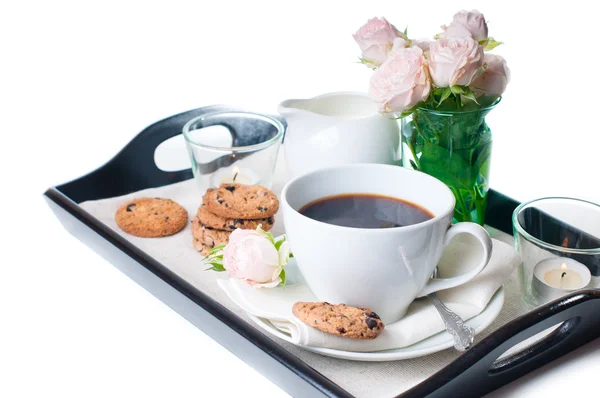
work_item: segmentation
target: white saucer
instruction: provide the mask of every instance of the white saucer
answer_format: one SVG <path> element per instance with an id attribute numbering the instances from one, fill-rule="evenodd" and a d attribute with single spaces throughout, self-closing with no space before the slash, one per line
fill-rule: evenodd
<path id="1" fill-rule="evenodd" d="M 234 279 L 226 278 L 218 280 L 218 284 L 233 302 L 246 311 L 247 315 L 266 333 L 275 336 L 304 349 L 326 356 L 355 361 L 393 361 L 414 358 L 432 354 L 454 346 L 454 339 L 447 331 L 443 331 L 410 345 L 400 348 L 378 351 L 350 351 L 346 348 L 326 348 L 322 346 L 313 346 L 299 343 L 307 340 L 299 339 L 298 335 L 291 336 L 285 327 L 276 328 L 268 319 L 285 319 L 288 315 L 290 302 L 301 301 L 318 301 L 310 291 L 305 289 L 306 283 L 294 258 L 292 258 L 286 267 L 286 278 L 287 286 L 296 288 L 290 290 L 290 296 L 281 296 L 286 290 L 273 291 L 273 295 L 254 294 L 255 290 L 250 288 L 245 284 Z M 505 298 L 505 292 L 504 287 L 500 287 L 489 300 L 483 311 L 466 322 L 478 334 L 490 325 L 498 316 L 503 306 Z M 494 242 L 496 255 L 496 261 L 517 261 L 512 258 L 514 248 L 500 242 Z M 465 257 L 464 250 L 455 251 L 454 256 L 451 250 L 443 265 L 447 267 L 458 261 L 462 264 Z M 406 333 L 416 335 L 427 335 L 418 329 L 406 329 Z M 439 316 L 433 309 L 427 316 Z M 453 241 L 453 245 L 462 244 L 458 238 Z M 248 294 L 249 303 L 243 298 Z M 292 330 L 297 331 L 293 326 Z"/>
<path id="2" fill-rule="evenodd" d="M 326 356 L 349 360 L 375 362 L 400 360 L 413 358 L 428 355 L 454 346 L 454 342 L 453 338 L 446 330 L 407 347 L 390 350 L 374 352 L 352 352 L 325 348 L 306 346 L 298 346 L 304 349 Z M 503 306 L 505 298 L 504 287 L 501 287 L 493 296 L 484 310 L 478 315 L 465 322 L 466 324 L 474 329 L 477 334 L 489 326 L 498 316 Z M 269 321 L 255 316 L 248 313 L 248 315 L 261 329 L 270 334 L 293 344 L 291 337 L 287 334 L 274 327 Z"/>

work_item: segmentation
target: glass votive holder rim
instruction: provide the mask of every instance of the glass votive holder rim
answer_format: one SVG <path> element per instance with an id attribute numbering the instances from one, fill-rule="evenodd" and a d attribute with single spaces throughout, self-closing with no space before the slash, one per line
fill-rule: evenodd
<path id="1" fill-rule="evenodd" d="M 518 220 L 519 213 L 525 208 L 537 202 L 548 200 L 562 200 L 578 202 L 598 208 L 599 213 L 600 211 L 600 205 L 596 203 L 582 199 L 567 197 L 560 197 L 546 197 L 534 199 L 520 204 L 513 212 L 512 217 L 512 223 L 517 232 L 529 241 L 543 248 L 560 252 L 576 254 L 593 255 L 600 254 L 600 247 L 587 249 L 571 248 L 551 244 L 533 236 L 522 227 Z"/>
<path id="2" fill-rule="evenodd" d="M 193 118 L 186 123 L 183 128 L 182 131 L 184 137 L 188 143 L 195 145 L 204 149 L 222 152 L 236 152 L 238 153 L 258 151 L 268 147 L 280 140 L 285 131 L 285 128 L 282 122 L 277 119 L 267 115 L 244 111 L 215 111 L 198 116 Z M 194 130 L 190 128 L 199 121 L 216 115 L 227 116 L 249 117 L 261 120 L 271 124 L 277 128 L 277 134 L 267 140 L 260 143 L 246 146 L 221 147 L 203 144 L 193 140 L 189 133 Z M 220 124 L 214 124 L 218 126 Z"/>

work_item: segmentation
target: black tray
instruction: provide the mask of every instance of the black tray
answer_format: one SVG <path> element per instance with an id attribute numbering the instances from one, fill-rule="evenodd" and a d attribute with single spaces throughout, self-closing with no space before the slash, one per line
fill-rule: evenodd
<path id="1" fill-rule="evenodd" d="M 118 196 L 148 188 L 158 187 L 192 178 L 191 170 L 164 173 L 154 163 L 154 150 L 162 142 L 181 133 L 183 125 L 191 118 L 207 112 L 226 108 L 219 105 L 190 111 L 173 116 L 151 125 L 135 137 L 123 150 L 104 166 L 74 181 L 48 189 L 45 194 L 48 203 L 66 229 L 176 311 L 293 396 L 319 396 L 352 397 L 352 395 L 255 329 L 219 303 L 195 288 L 83 210 L 78 204 L 84 201 Z M 480 396 L 510 382 L 600 336 L 600 290 L 595 289 L 575 293 L 541 307 L 514 320 L 495 331 L 447 366 L 421 383 L 401 394 L 400 397 L 453 396 L 459 393 L 464 396 Z M 486 220 L 488 224 L 507 233 L 512 234 L 511 215 L 518 203 L 494 190 L 490 191 Z M 512 346 L 560 322 L 561 326 L 533 345 L 500 361 L 496 359 Z"/>

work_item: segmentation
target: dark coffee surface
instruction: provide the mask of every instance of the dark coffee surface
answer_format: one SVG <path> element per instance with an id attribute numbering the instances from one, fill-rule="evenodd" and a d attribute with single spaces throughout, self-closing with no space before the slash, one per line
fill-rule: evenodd
<path id="1" fill-rule="evenodd" d="M 312 219 L 334 225 L 358 228 L 389 228 L 400 227 L 419 223 L 434 218 L 430 212 L 414 204 L 397 198 L 368 194 L 345 194 L 327 197 L 312 202 L 300 208 L 300 213 Z"/>

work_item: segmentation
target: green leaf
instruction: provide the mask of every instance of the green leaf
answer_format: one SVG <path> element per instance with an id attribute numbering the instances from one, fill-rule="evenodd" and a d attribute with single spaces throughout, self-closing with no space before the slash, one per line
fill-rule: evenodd
<path id="1" fill-rule="evenodd" d="M 213 249 L 209 250 L 209 256 L 208 254 L 207 258 L 212 258 L 221 257 L 223 256 L 222 251 L 221 249 L 215 250 L 216 249 Z"/>
<path id="2" fill-rule="evenodd" d="M 479 104 L 479 103 L 473 92 L 470 87 L 465 87 L 465 91 L 462 95 L 465 97 L 470 99 L 476 103 Z"/>
<path id="3" fill-rule="evenodd" d="M 290 258 L 294 258 L 294 256 L 292 252 L 290 252 L 288 257 Z"/>
<path id="4" fill-rule="evenodd" d="M 446 88 L 441 88 L 441 92 L 440 99 L 437 106 L 439 107 L 445 100 L 449 98 L 452 93 L 452 91 L 450 87 L 444 87 Z"/>
<path id="5" fill-rule="evenodd" d="M 206 271 L 210 270 L 218 272 L 222 272 L 226 271 L 226 270 L 222 264 L 223 263 L 214 262 L 210 262 L 211 267 L 206 269 Z"/>
<path id="6" fill-rule="evenodd" d="M 412 107 L 413 108 L 406 109 L 403 111 L 401 113 L 399 117 L 395 118 L 396 120 L 399 119 L 403 118 L 412 114 L 420 107 L 424 105 L 424 103 L 418 103 L 418 104 Z"/>
<path id="7" fill-rule="evenodd" d="M 275 245 L 275 242 L 273 234 L 262 229 L 261 225 L 258 225 L 256 229 L 256 231 L 263 235 L 264 236 L 274 245 Z"/>
<path id="8" fill-rule="evenodd" d="M 216 262 L 222 262 L 223 258 L 223 256 L 222 255 L 216 256 L 218 255 L 210 255 L 209 253 L 209 255 L 205 257 L 202 261 L 203 262 L 209 263 Z"/>
<path id="9" fill-rule="evenodd" d="M 466 92 L 465 87 L 456 85 L 455 86 L 451 86 L 450 89 L 452 93 L 453 94 L 458 95 L 462 95 Z"/>
<path id="10" fill-rule="evenodd" d="M 407 36 L 408 28 L 406 25 L 404 32 L 402 33 L 406 36 Z"/>
<path id="11" fill-rule="evenodd" d="M 504 43 L 495 40 L 491 37 L 487 38 L 489 39 L 485 39 L 478 42 L 482 46 L 483 46 L 484 51 L 490 51 Z"/>
<path id="12" fill-rule="evenodd" d="M 419 170 L 418 166 L 416 164 L 413 159 L 409 159 L 410 164 L 413 169 L 415 170 Z"/>
<path id="13" fill-rule="evenodd" d="M 286 275 L 285 270 L 282 269 L 281 274 L 280 272 L 279 276 L 281 279 L 281 285 L 286 286 Z"/>
<path id="14" fill-rule="evenodd" d="M 222 263 L 216 262 L 210 262 L 209 264 L 211 265 L 214 270 L 221 272 L 225 271 L 225 269 Z"/>
<path id="15" fill-rule="evenodd" d="M 213 247 L 210 251 L 211 253 L 215 253 L 223 250 L 227 245 L 225 244 L 221 245 L 220 245 Z"/>
<path id="16" fill-rule="evenodd" d="M 424 141 L 421 156 L 419 160 L 420 170 L 440 180 L 449 186 L 462 188 L 468 190 L 472 189 L 475 184 L 478 173 L 457 153 L 453 154 L 444 147 Z"/>
<path id="17" fill-rule="evenodd" d="M 286 240 L 285 236 L 284 238 L 276 242 L 275 243 L 275 247 L 278 252 L 281 246 Z"/>
<path id="18" fill-rule="evenodd" d="M 213 247 L 215 248 L 210 249 L 208 254 L 204 259 L 203 261 L 208 261 L 219 260 L 223 258 L 222 251 L 226 246 L 227 245 L 220 245 L 218 246 Z"/>
<path id="19" fill-rule="evenodd" d="M 478 152 L 473 168 L 483 175 L 487 175 L 487 172 L 491 158 L 492 148 L 492 142 L 490 141 L 481 146 Z"/>
<path id="20" fill-rule="evenodd" d="M 377 69 L 377 67 L 373 62 L 361 57 L 359 57 L 359 63 L 360 63 L 369 67 L 373 69 L 373 70 Z"/>
<path id="21" fill-rule="evenodd" d="M 265 232 L 265 234 L 269 241 L 274 245 L 276 245 L 274 238 L 274 236 L 269 232 Z"/>

